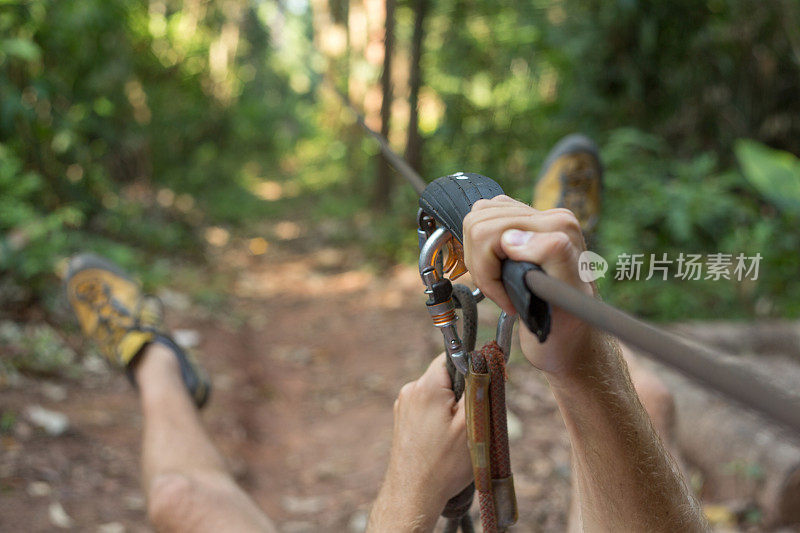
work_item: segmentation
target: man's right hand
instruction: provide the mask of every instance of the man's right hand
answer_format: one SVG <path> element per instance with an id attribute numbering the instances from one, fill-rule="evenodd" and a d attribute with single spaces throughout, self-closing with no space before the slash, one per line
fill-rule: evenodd
<path id="1" fill-rule="evenodd" d="M 465 262 L 476 284 L 484 294 L 509 313 L 516 313 L 502 283 L 501 262 L 506 258 L 538 264 L 549 275 L 567 283 L 590 295 L 595 295 L 594 286 L 581 280 L 578 273 L 578 256 L 586 249 L 578 220 L 569 210 L 557 208 L 545 211 L 540 211 L 506 196 L 499 196 L 493 199 L 478 201 L 463 221 Z M 569 377 L 576 371 L 578 358 L 593 353 L 606 351 L 593 349 L 592 328 L 555 305 L 552 309 L 552 329 L 547 341 L 542 344 L 525 328 L 520 328 L 520 338 L 523 352 L 530 362 L 553 378 Z"/>
<path id="2" fill-rule="evenodd" d="M 707 527 L 701 511 L 658 438 L 632 386 L 616 340 L 592 328 L 563 310 L 553 305 L 551 334 L 542 345 L 525 327 L 519 328 L 522 350 L 530 362 L 545 372 L 569 434 L 573 453 L 573 479 L 578 493 L 582 528 L 592 531 L 706 531 Z M 501 261 L 507 258 L 539 264 L 547 274 L 591 295 L 595 292 L 592 284 L 581 281 L 578 272 L 578 256 L 585 248 L 577 220 L 567 209 L 539 211 L 502 195 L 492 200 L 479 200 L 464 220 L 464 247 L 466 263 L 478 287 L 506 311 L 515 312 L 501 280 Z"/>

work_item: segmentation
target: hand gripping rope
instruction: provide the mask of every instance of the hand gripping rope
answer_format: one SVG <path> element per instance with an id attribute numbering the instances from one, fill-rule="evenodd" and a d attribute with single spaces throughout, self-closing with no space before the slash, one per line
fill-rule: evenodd
<path id="1" fill-rule="evenodd" d="M 477 200 L 494 197 L 504 192 L 492 179 L 476 174 L 458 173 L 437 179 L 422 192 L 418 217 L 420 246 L 419 271 L 428 295 L 427 308 L 434 324 L 442 333 L 447 354 L 448 366 L 457 400 L 466 389 L 467 434 L 475 482 L 449 502 L 442 514 L 449 519 L 446 531 L 456 531 L 460 524 L 463 531 L 471 531 L 472 526 L 466 514 L 471 504 L 474 490 L 478 492 L 483 530 L 488 533 L 504 531 L 517 520 L 517 509 L 509 454 L 505 398 L 505 364 L 509 356 L 513 326 L 516 319 L 503 312 L 499 317 L 495 341 L 489 342 L 479 351 L 474 351 L 477 319 L 477 301 L 484 298 L 479 289 L 472 291 L 464 285 L 453 285 L 451 281 L 467 271 L 463 261 L 463 219 Z M 527 326 L 544 342 L 549 331 L 550 321 L 549 304 L 531 294 L 523 285 L 523 275 L 526 271 L 539 268 L 531 264 L 506 261 L 502 269 L 507 289 Z M 460 337 L 457 326 L 456 308 L 462 309 L 464 340 Z"/>

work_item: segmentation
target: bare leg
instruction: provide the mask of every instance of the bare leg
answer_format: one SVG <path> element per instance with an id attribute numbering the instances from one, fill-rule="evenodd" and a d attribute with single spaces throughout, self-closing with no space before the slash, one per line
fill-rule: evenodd
<path id="1" fill-rule="evenodd" d="M 169 349 L 160 344 L 152 344 L 147 347 L 135 369 L 135 377 L 139 386 L 144 422 L 143 451 L 143 481 L 148 503 L 148 516 L 158 531 L 276 531 L 270 520 L 235 482 L 201 425 L 198 413 L 183 385 L 176 359 Z"/>

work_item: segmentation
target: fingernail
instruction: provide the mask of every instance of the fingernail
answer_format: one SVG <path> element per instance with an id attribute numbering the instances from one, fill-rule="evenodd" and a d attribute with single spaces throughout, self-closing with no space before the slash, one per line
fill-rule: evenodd
<path id="1" fill-rule="evenodd" d="M 523 231 L 515 229 L 511 229 L 504 232 L 502 236 L 503 242 L 511 246 L 520 246 L 526 244 L 533 236 L 533 232 L 527 231 Z"/>

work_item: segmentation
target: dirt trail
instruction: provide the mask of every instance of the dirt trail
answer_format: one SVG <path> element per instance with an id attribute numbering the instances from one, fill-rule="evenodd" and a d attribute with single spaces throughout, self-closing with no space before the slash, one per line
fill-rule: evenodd
<path id="1" fill-rule="evenodd" d="M 303 252 L 275 248 L 259 258 L 226 253 L 225 267 L 237 272 L 230 301 L 214 313 L 174 304 L 166 293 L 170 326 L 200 332 L 199 357 L 212 374 L 215 390 L 203 419 L 238 479 L 285 532 L 360 531 L 382 476 L 391 437 L 393 399 L 403 383 L 417 377 L 441 347 L 440 335 L 430 326 L 418 277 L 413 267 L 398 267 L 379 275 L 357 268 L 357 253 L 331 249 Z M 3 437 L 0 461 L 0 531 L 51 531 L 55 522 L 83 531 L 148 531 L 138 473 L 141 421 L 134 391 L 118 373 L 96 369 L 76 379 L 56 380 L 64 399 L 47 392 L 49 385 L 27 378 L 15 386 L 0 390 L 0 405 L 20 414 L 33 403 L 68 415 L 71 428 L 62 436 L 52 437 L 22 421 L 11 435 Z M 512 414 L 512 459 L 521 512 L 519 531 L 563 531 L 568 497 L 568 442 L 553 402 L 536 370 L 515 358 L 510 365 L 509 401 Z M 480 339 L 490 336 L 496 315 L 490 305 L 486 305 Z"/>

